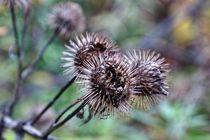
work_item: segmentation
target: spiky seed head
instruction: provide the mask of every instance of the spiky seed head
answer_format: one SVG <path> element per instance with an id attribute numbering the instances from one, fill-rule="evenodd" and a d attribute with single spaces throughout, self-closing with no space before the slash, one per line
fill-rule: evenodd
<path id="1" fill-rule="evenodd" d="M 130 96 L 130 94 L 128 66 L 119 53 L 114 53 L 108 57 L 104 57 L 101 54 L 94 56 L 87 60 L 84 60 L 83 71 L 82 73 L 78 75 L 78 83 L 82 85 L 84 89 L 85 92 L 87 92 L 89 98 L 89 102 L 91 109 L 93 115 L 96 116 L 103 117 L 112 116 L 116 114 L 127 114 L 130 108 L 130 101 L 131 103 L 132 99 Z"/>
<path id="2" fill-rule="evenodd" d="M 13 5 L 15 8 L 15 6 L 23 8 L 27 8 L 31 3 L 31 0 L 0 0 L 0 4 L 4 5 L 8 7 L 10 7 L 10 5 Z"/>
<path id="3" fill-rule="evenodd" d="M 164 58 L 160 58 L 160 54 L 157 53 L 153 51 L 133 51 L 128 53 L 126 59 L 130 66 L 130 72 L 131 86 L 131 91 L 133 96 L 135 96 L 134 106 L 138 107 L 139 108 L 146 109 L 156 104 L 168 94 L 167 76 L 169 71 L 169 65 L 166 63 Z"/>
<path id="4" fill-rule="evenodd" d="M 64 53 L 63 51 L 63 56 L 62 60 L 64 60 L 64 62 L 62 66 L 63 68 L 64 66 L 65 70 L 64 72 L 68 75 L 74 76 L 81 72 L 82 70 L 80 69 L 84 67 L 84 62 L 94 56 L 96 56 L 100 54 L 105 55 L 111 55 L 112 53 L 119 52 L 119 48 L 111 41 L 107 38 L 100 34 L 96 33 L 92 34 L 86 33 L 85 35 L 81 35 L 77 36 L 76 37 L 75 39 L 70 41 L 69 45 L 66 45 L 67 50 Z"/>
<path id="5" fill-rule="evenodd" d="M 75 33 L 80 33 L 84 31 L 85 27 L 85 18 L 81 7 L 77 3 L 71 2 L 64 2 L 66 3 L 61 3 L 57 5 L 54 7 L 52 12 L 50 15 L 51 26 L 59 31 L 59 35 L 62 37 L 67 38 L 67 39 Z"/>

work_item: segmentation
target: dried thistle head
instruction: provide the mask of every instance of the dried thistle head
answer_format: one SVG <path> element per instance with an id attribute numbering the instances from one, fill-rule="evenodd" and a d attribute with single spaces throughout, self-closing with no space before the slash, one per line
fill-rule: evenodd
<path id="1" fill-rule="evenodd" d="M 81 8 L 77 3 L 71 2 L 67 2 L 65 3 L 61 3 L 57 5 L 54 7 L 52 12 L 50 16 L 51 26 L 59 31 L 59 34 L 61 37 L 68 38 L 74 33 L 80 33 L 84 31 L 85 27 L 85 18 L 83 12 Z"/>
<path id="2" fill-rule="evenodd" d="M 130 66 L 131 91 L 133 96 L 135 100 L 133 105 L 137 107 L 138 108 L 146 109 L 158 103 L 163 98 L 168 94 L 167 76 L 169 71 L 169 65 L 166 63 L 164 58 L 160 58 L 160 54 L 158 54 L 153 51 L 133 51 L 128 53 L 126 59 Z"/>
<path id="3" fill-rule="evenodd" d="M 96 33 L 94 34 L 85 33 L 87 34 L 83 36 L 83 35 L 78 36 L 77 35 L 75 39 L 70 41 L 69 45 L 66 45 L 67 49 L 67 51 L 63 52 L 63 58 L 64 62 L 62 66 L 66 69 L 64 72 L 69 75 L 75 76 L 76 75 L 82 71 L 84 71 L 80 69 L 85 66 L 84 65 L 85 61 L 91 59 L 91 57 L 96 56 L 97 56 L 100 54 L 106 55 L 110 55 L 116 52 L 119 52 L 119 48 L 111 41 L 107 38 L 102 35 Z"/>
<path id="4" fill-rule="evenodd" d="M 0 0 L 0 4 L 5 5 L 5 6 L 10 7 L 10 5 L 17 6 L 22 8 L 26 8 L 27 7 L 31 4 L 31 0 Z"/>
<path id="5" fill-rule="evenodd" d="M 79 83 L 83 86 L 84 90 L 87 94 L 87 97 L 89 97 L 89 103 L 91 110 L 92 114 L 95 116 L 103 117 L 112 116 L 116 114 L 127 114 L 130 108 L 130 103 L 132 100 L 130 93 L 130 89 L 129 85 L 130 81 L 129 76 L 129 68 L 122 56 L 118 52 L 107 57 L 102 57 L 104 56 L 99 54 L 99 55 L 91 57 L 91 59 L 85 61 L 84 65 L 83 66 L 83 71 L 82 73 L 78 75 L 78 83 Z"/>

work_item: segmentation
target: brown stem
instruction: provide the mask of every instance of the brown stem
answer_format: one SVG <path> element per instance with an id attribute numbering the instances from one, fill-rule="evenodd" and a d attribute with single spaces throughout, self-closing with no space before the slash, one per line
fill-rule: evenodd
<path id="1" fill-rule="evenodd" d="M 30 10 L 31 10 L 29 6 L 27 9 L 23 11 L 24 13 L 23 12 L 24 20 L 24 24 L 23 22 L 24 25 L 23 26 L 21 40 L 21 46 L 20 44 L 21 48 L 21 53 L 20 56 L 21 54 L 21 58 L 22 60 L 24 56 L 25 44 L 25 40 L 26 34 L 28 27 L 28 23 L 29 23 L 28 19 L 29 19 Z"/>
<path id="2" fill-rule="evenodd" d="M 55 30 L 53 34 L 48 41 L 42 48 L 39 52 L 36 57 L 32 62 L 23 72 L 21 76 L 24 81 L 28 76 L 32 75 L 31 74 L 34 70 L 42 57 L 47 49 L 50 45 L 55 39 L 56 38 L 59 31 L 60 30 L 56 29 Z"/>
<path id="3" fill-rule="evenodd" d="M 19 122 L 15 120 L 14 120 L 8 116 L 3 116 L 3 118 L 2 118 L 5 128 L 7 128 L 13 130 L 21 129 L 22 133 L 28 134 L 29 135 L 33 137 L 34 138 L 41 139 L 43 140 L 43 135 L 44 134 L 29 124 L 27 124 L 27 123 L 20 126 L 19 124 L 21 123 Z M 56 139 L 52 137 L 49 137 L 45 139 L 44 140 L 56 140 Z M 21 138 L 20 136 L 19 138 Z M 20 127 L 22 128 L 19 128 Z"/>
<path id="4" fill-rule="evenodd" d="M 34 125 L 43 115 L 53 104 L 57 101 L 66 90 L 68 87 L 72 85 L 76 78 L 77 77 L 74 77 L 62 88 L 61 89 L 55 96 L 46 106 L 32 121 L 31 124 Z"/>
<path id="5" fill-rule="evenodd" d="M 20 97 L 20 96 L 19 92 L 22 80 L 21 78 L 22 68 L 22 64 L 20 58 L 21 50 L 19 44 L 19 38 L 17 28 L 16 17 L 15 12 L 14 5 L 11 0 L 10 7 L 10 11 L 11 15 L 12 23 L 14 34 L 15 41 L 15 45 L 17 48 L 17 66 L 18 64 L 17 73 L 17 78 L 15 87 L 14 92 L 14 96 L 8 107 L 6 109 L 6 114 L 10 116 L 12 116 L 15 104 L 17 103 Z"/>
<path id="6" fill-rule="evenodd" d="M 68 121 L 74 117 L 76 114 L 77 116 L 77 113 L 87 105 L 88 101 L 88 99 L 87 99 L 83 101 L 75 110 L 61 121 L 56 123 L 54 123 L 48 128 L 44 134 L 44 138 L 47 138 L 48 136 L 49 135 L 54 131 L 59 128 L 63 125 Z"/>
<path id="7" fill-rule="evenodd" d="M 54 123 L 57 123 L 66 112 L 77 104 L 82 100 L 78 99 L 76 100 L 64 109 L 58 116 L 55 120 Z"/>
<path id="8" fill-rule="evenodd" d="M 4 130 L 4 124 L 3 117 L 1 117 L 0 120 L 0 140 L 5 140 L 3 136 Z"/>

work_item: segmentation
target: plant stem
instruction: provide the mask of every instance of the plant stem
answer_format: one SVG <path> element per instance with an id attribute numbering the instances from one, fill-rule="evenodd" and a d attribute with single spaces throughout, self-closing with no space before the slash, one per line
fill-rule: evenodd
<path id="1" fill-rule="evenodd" d="M 35 139 L 36 137 L 36 139 L 45 140 L 56 140 L 56 138 L 50 137 L 49 137 L 45 139 L 43 139 L 43 133 L 41 132 L 37 129 L 32 126 L 28 123 L 26 123 L 20 126 L 20 124 L 19 126 L 20 122 L 12 119 L 11 117 L 7 116 L 3 116 L 2 120 L 4 124 L 4 127 L 14 131 L 18 129 L 21 129 L 22 133 L 28 134 L 29 135 Z M 22 135 L 21 133 L 20 135 Z M 0 140 L 2 140 L 1 138 Z"/>
<path id="2" fill-rule="evenodd" d="M 21 43 L 20 47 L 21 45 L 21 55 L 20 53 L 21 57 L 21 61 L 22 60 L 24 56 L 25 44 L 25 40 L 26 34 L 28 27 L 29 20 L 28 22 L 30 11 L 30 7 L 28 8 L 27 9 L 23 11 L 24 21 L 23 25 L 24 23 L 22 31 Z"/>
<path id="3" fill-rule="evenodd" d="M 24 81 L 30 74 L 31 76 L 31 74 L 34 70 L 42 57 L 47 49 L 50 45 L 55 39 L 56 38 L 59 31 L 60 30 L 56 29 L 55 30 L 53 34 L 48 41 L 42 48 L 39 53 L 38 53 L 36 57 L 32 62 L 23 72 L 21 76 Z"/>
<path id="4" fill-rule="evenodd" d="M 15 87 L 14 92 L 14 96 L 11 102 L 8 107 L 7 109 L 6 107 L 6 114 L 10 116 L 12 116 L 14 107 L 17 102 L 18 102 L 20 96 L 19 92 L 22 80 L 21 78 L 22 68 L 22 64 L 20 58 L 21 50 L 19 44 L 19 39 L 17 27 L 16 18 L 15 12 L 14 5 L 11 0 L 10 7 L 10 11 L 11 15 L 12 23 L 14 34 L 15 41 L 15 45 L 17 48 L 17 66 L 18 64 L 17 69 L 17 78 Z"/>
<path id="5" fill-rule="evenodd" d="M 44 138 L 47 138 L 48 136 L 49 135 L 55 130 L 62 126 L 64 124 L 71 119 L 82 109 L 87 105 L 88 101 L 88 99 L 87 99 L 83 101 L 75 110 L 60 122 L 54 123 L 50 126 L 44 134 Z"/>
<path id="6" fill-rule="evenodd" d="M 17 48 L 17 52 L 18 58 L 20 55 L 20 50 L 19 41 L 19 37 L 17 29 L 16 15 L 15 12 L 14 5 L 11 0 L 10 8 L 11 18 L 13 29 L 15 41 L 15 44 Z"/>
<path id="7" fill-rule="evenodd" d="M 5 140 L 3 136 L 4 130 L 4 124 L 3 117 L 1 117 L 0 120 L 0 140 Z"/>
<path id="8" fill-rule="evenodd" d="M 16 132 L 16 136 L 15 140 L 23 140 L 24 134 L 21 132 L 22 133 Z"/>
<path id="9" fill-rule="evenodd" d="M 66 112 L 77 104 L 82 100 L 78 99 L 64 109 L 58 116 L 55 120 L 54 123 L 57 123 Z"/>
<path id="10" fill-rule="evenodd" d="M 31 125 L 34 125 L 43 115 L 51 106 L 55 103 L 66 90 L 68 87 L 72 85 L 76 78 L 77 77 L 74 77 L 62 88 L 61 89 L 55 96 L 46 106 L 36 117 L 32 120 Z"/>

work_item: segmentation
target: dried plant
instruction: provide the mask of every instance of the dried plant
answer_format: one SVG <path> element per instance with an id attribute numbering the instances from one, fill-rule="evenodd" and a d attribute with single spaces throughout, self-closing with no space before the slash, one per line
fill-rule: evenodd
<path id="1" fill-rule="evenodd" d="M 164 58 L 160 58 L 160 54 L 157 53 L 153 51 L 131 51 L 133 52 L 128 52 L 126 57 L 129 64 L 131 68 L 130 73 L 130 77 L 132 80 L 132 92 L 135 97 L 134 106 L 138 107 L 136 108 L 141 108 L 146 109 L 152 106 L 152 105 L 156 105 L 162 99 L 166 96 L 168 95 L 168 91 L 167 78 L 169 70 L 169 66 L 166 62 Z"/>
<path id="2" fill-rule="evenodd" d="M 97 56 L 100 52 L 100 54 L 105 54 L 105 52 L 107 52 L 112 53 L 120 51 L 117 45 L 104 36 L 100 34 L 94 33 L 91 34 L 87 33 L 84 35 L 76 36 L 75 39 L 70 41 L 69 45 L 66 45 L 67 50 L 64 53 L 63 51 L 63 56 L 62 60 L 64 60 L 63 64 L 62 65 L 65 69 L 64 73 L 65 73 L 68 75 L 74 76 L 81 72 L 81 66 L 82 68 L 84 66 L 84 62 L 89 59 L 93 56 Z"/>
<path id="3" fill-rule="evenodd" d="M 52 13 L 50 15 L 50 24 L 54 29 L 58 29 L 59 30 L 58 32 L 61 37 L 68 39 L 72 36 L 72 33 L 80 33 L 84 31 L 85 27 L 85 18 L 83 14 L 83 12 L 81 8 L 77 3 L 71 2 L 67 2 L 65 3 L 61 3 L 57 5 L 52 9 Z"/>
<path id="4" fill-rule="evenodd" d="M 63 60 L 65 60 L 63 66 L 65 68 L 65 72 L 68 75 L 78 76 L 77 81 L 81 84 L 84 89 L 83 90 L 88 97 L 90 108 L 92 115 L 101 117 L 124 113 L 128 113 L 131 107 L 135 107 L 143 109 L 146 109 L 158 103 L 162 98 L 168 94 L 168 88 L 166 79 L 168 74 L 169 68 L 164 58 L 160 58 L 160 55 L 154 52 L 150 51 L 136 51 L 128 52 L 126 56 L 121 52 L 119 48 L 111 42 L 97 34 L 91 35 L 87 33 L 86 36 L 76 36 L 76 42 L 70 41 L 70 46 L 67 46 L 67 52 L 64 52 Z"/>
<path id="5" fill-rule="evenodd" d="M 91 111 L 94 116 L 98 116 L 103 118 L 112 115 L 124 113 L 128 113 L 130 108 L 131 97 L 129 76 L 129 68 L 125 61 L 121 55 L 122 54 L 115 53 L 115 54 L 104 56 L 99 54 L 98 56 L 93 56 L 91 59 L 84 61 L 84 65 L 82 68 L 83 72 L 82 73 L 78 75 L 78 82 L 82 85 L 84 89 L 83 90 L 89 97 L 89 103 Z"/>
<path id="6" fill-rule="evenodd" d="M 150 51 L 135 51 L 124 54 L 116 44 L 105 36 L 98 33 L 87 33 L 84 35 L 76 35 L 66 46 L 67 50 L 63 52 L 62 65 L 64 72 L 70 80 L 67 84 L 63 86 L 53 99 L 32 119 L 25 121 L 17 121 L 13 119 L 13 115 L 14 109 L 21 96 L 20 89 L 24 82 L 33 72 L 46 50 L 56 37 L 59 36 L 69 39 L 76 32 L 83 32 L 85 28 L 85 19 L 81 7 L 77 4 L 72 2 L 62 3 L 54 7 L 50 17 L 51 21 L 51 25 L 54 29 L 54 33 L 40 51 L 32 62 L 26 68 L 22 66 L 23 64 L 22 54 L 24 53 L 24 39 L 27 27 L 26 21 L 27 22 L 29 11 L 25 13 L 27 17 L 24 21 L 24 26 L 22 35 L 20 40 L 17 27 L 15 10 L 15 6 L 25 7 L 29 4 L 30 0 L 1 0 L 0 2 L 5 5 L 10 7 L 11 16 L 15 41 L 15 46 L 17 49 L 17 61 L 18 65 L 17 70 L 17 79 L 13 97 L 1 114 L 0 123 L 0 139 L 3 139 L 3 134 L 5 129 L 12 129 L 16 134 L 17 139 L 20 140 L 24 139 L 24 134 L 28 134 L 38 139 L 51 140 L 50 134 L 71 119 L 76 116 L 88 106 L 90 114 L 85 122 L 87 122 L 94 116 L 102 118 L 106 118 L 110 116 L 125 114 L 129 113 L 130 109 L 137 107 L 143 109 L 147 108 L 159 102 L 161 98 L 168 95 L 167 77 L 169 68 L 164 58 L 160 58 L 160 54 Z M 38 131 L 34 126 L 47 111 L 76 80 L 82 88 L 83 95 L 71 103 L 60 112 L 50 126 L 43 132 Z M 70 109 L 72 111 L 64 116 Z"/>

